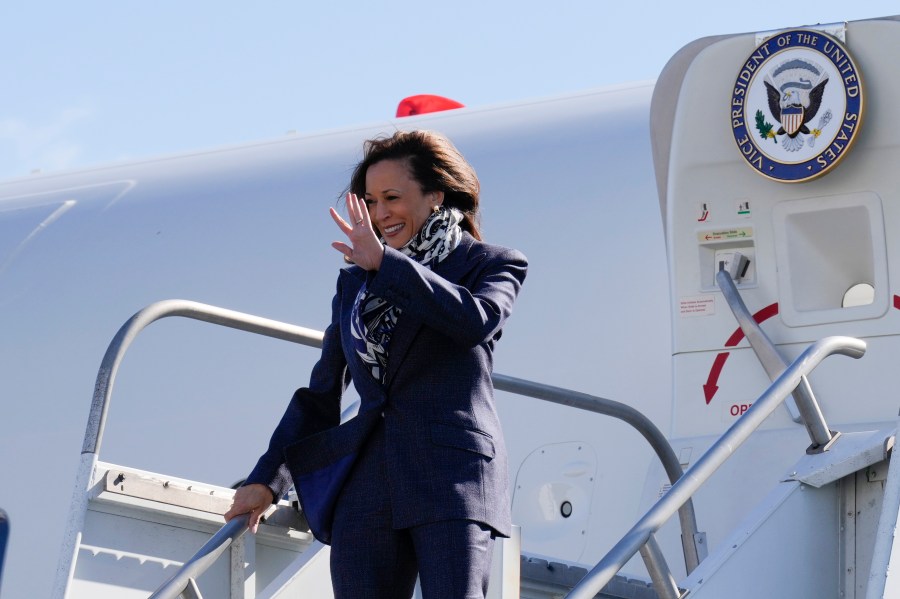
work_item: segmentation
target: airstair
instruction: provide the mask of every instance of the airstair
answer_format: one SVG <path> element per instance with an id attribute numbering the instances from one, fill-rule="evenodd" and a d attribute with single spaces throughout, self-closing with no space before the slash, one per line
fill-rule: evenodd
<path id="1" fill-rule="evenodd" d="M 663 599 L 835 597 L 876 599 L 900 596 L 896 572 L 900 559 L 900 543 L 893 543 L 900 504 L 900 465 L 890 460 L 897 428 L 845 434 L 829 430 L 806 376 L 826 357 L 836 353 L 860 359 L 865 353 L 865 342 L 847 337 L 829 337 L 813 344 L 788 366 L 746 308 L 731 277 L 722 264 L 715 279 L 742 330 L 773 383 L 750 407 L 577 585 L 567 597 L 579 599 L 594 597 L 637 551 L 643 555 L 658 595 Z M 702 564 L 681 581 L 676 581 L 659 550 L 654 535 L 683 501 L 689 499 L 779 405 L 785 404 L 792 418 L 805 425 L 812 444 L 789 471 Z M 795 403 L 786 404 L 791 395 Z M 895 575 L 889 578 L 892 564 Z"/>
<path id="2" fill-rule="evenodd" d="M 223 526 L 222 516 L 229 508 L 235 490 L 99 461 L 99 453 L 116 374 L 130 344 L 146 326 L 164 317 L 184 317 L 314 347 L 321 346 L 321 332 L 190 301 L 170 300 L 150 305 L 127 321 L 112 341 L 99 370 L 82 451 L 82 455 L 53 597 L 130 598 L 187 598 L 274 599 L 280 597 L 330 597 L 329 548 L 314 540 L 296 501 L 284 499 L 270 509 L 256 535 L 247 535 L 247 517 L 238 517 Z M 588 571 L 583 566 L 523 555 L 517 527 L 512 537 L 496 544 L 489 597 L 500 599 L 527 597 L 546 599 L 563 595 Z M 682 467 L 664 436 L 644 415 L 621 403 L 495 373 L 493 382 L 498 389 L 614 417 L 631 425 L 651 444 L 672 484 L 682 476 Z M 689 571 L 697 567 L 703 555 L 704 536 L 698 532 L 692 502 L 688 501 L 677 510 L 684 539 L 684 563 Z M 597 596 L 606 599 L 656 599 L 648 580 L 615 576 Z"/>
<path id="3" fill-rule="evenodd" d="M 826 357 L 836 353 L 858 358 L 865 353 L 865 343 L 848 337 L 828 337 L 813 344 L 788 366 L 743 307 L 730 278 L 721 272 L 718 283 L 773 383 L 752 406 L 684 475 L 669 443 L 647 419 L 624 404 L 496 374 L 496 388 L 612 416 L 634 425 L 656 451 L 673 486 L 593 569 L 521 553 L 519 533 L 497 544 L 489 597 L 501 599 L 526 598 L 680 599 L 686 597 L 888 597 L 896 578 L 888 578 L 893 552 L 893 536 L 900 499 L 900 466 L 890 461 L 895 429 L 842 434 L 829 430 L 805 377 Z M 181 316 L 316 347 L 323 337 L 319 332 L 193 302 L 172 300 L 148 306 L 122 327 L 107 352 L 98 375 L 66 537 L 56 581 L 55 597 L 274 599 L 280 597 L 330 597 L 329 548 L 313 540 L 298 505 L 289 498 L 272 507 L 256 535 L 247 535 L 246 516 L 222 525 L 222 515 L 230 506 L 234 490 L 102 462 L 98 457 L 115 374 L 130 343 L 144 327 L 163 317 Z M 806 425 L 812 444 L 794 467 L 707 558 L 705 535 L 698 531 L 691 497 L 776 408 L 793 395 L 794 405 L 788 409 Z M 686 579 L 676 580 L 655 537 L 661 526 L 676 513 L 680 520 Z M 621 568 L 640 552 L 651 580 L 631 579 L 618 574 Z"/>

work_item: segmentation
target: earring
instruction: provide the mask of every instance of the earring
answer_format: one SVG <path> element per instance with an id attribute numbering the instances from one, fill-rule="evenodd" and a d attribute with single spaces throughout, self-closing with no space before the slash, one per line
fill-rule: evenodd
<path id="1" fill-rule="evenodd" d="M 440 208 L 440 205 L 436 204 L 434 205 L 433 206 L 432 211 L 435 213 L 439 212 Z"/>

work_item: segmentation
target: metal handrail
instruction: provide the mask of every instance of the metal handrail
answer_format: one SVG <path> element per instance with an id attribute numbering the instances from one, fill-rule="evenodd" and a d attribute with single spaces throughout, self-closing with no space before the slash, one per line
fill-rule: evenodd
<path id="1" fill-rule="evenodd" d="M 732 278 L 724 269 L 720 268 L 716 276 L 717 283 L 747 339 L 759 359 L 771 381 L 775 381 L 780 374 L 786 369 L 787 363 L 750 313 L 743 301 Z M 832 442 L 833 438 L 806 377 L 802 377 L 800 383 L 792 394 L 795 405 L 789 410 L 795 422 L 802 422 L 806 427 L 812 443 L 809 452 L 820 451 L 825 448 Z"/>
<path id="2" fill-rule="evenodd" d="M 98 372 L 90 413 L 83 443 L 82 454 L 96 460 L 101 444 L 116 375 L 126 352 L 139 333 L 150 324 L 165 317 L 178 316 L 198 320 L 317 348 L 322 346 L 323 332 L 188 300 L 164 300 L 150 305 L 135 314 L 120 328 L 107 349 Z M 619 402 L 499 374 L 493 374 L 495 389 L 506 391 L 614 417 L 631 425 L 648 441 L 661 461 L 668 477 L 673 484 L 682 477 L 683 471 L 671 446 L 656 426 L 642 414 L 633 408 Z M 681 523 L 685 563 L 688 573 L 696 567 L 703 556 L 697 542 L 702 543 L 702 534 L 697 532 L 696 518 L 692 502 L 688 499 L 678 510 Z M 84 466 L 80 478 L 88 478 L 88 467 Z M 80 530 L 78 523 L 73 519 L 69 528 Z M 78 489 L 89 484 L 86 480 L 77 483 Z M 83 520 L 83 514 L 75 517 Z"/>
<path id="3" fill-rule="evenodd" d="M 680 590 L 671 572 L 666 563 L 663 555 L 654 535 L 650 534 L 646 543 L 640 549 L 641 555 L 648 569 L 653 587 L 660 599 L 678 599 L 680 595 Z"/>
<path id="4" fill-rule="evenodd" d="M 566 599 L 592 599 L 641 548 L 650 538 L 709 478 L 786 398 L 801 381 L 826 357 L 836 353 L 856 358 L 862 357 L 867 349 L 864 341 L 847 337 L 828 337 L 814 343 L 803 352 L 726 432 L 714 443 L 670 490 L 664 497 L 660 499 L 567 595 Z"/>
<path id="5" fill-rule="evenodd" d="M 762 330 L 759 323 L 753 317 L 743 301 L 731 276 L 725 270 L 722 263 L 716 275 L 716 282 L 738 323 L 740 328 L 770 379 L 773 382 L 784 370 L 788 364 L 778 352 L 774 344 Z M 785 406 L 794 422 L 801 423 L 802 419 L 795 400 L 790 398 L 785 401 Z M 794 392 L 794 398 L 797 394 L 804 393 L 812 394 L 807 381 L 801 384 Z"/>
<path id="6" fill-rule="evenodd" d="M 98 454 L 107 416 L 108 408 L 117 371 L 128 348 L 139 333 L 150 324 L 165 317 L 178 316 L 198 320 L 313 347 L 321 348 L 323 332 L 201 303 L 185 300 L 164 300 L 150 305 L 135 314 L 121 327 L 107 349 L 97 376 L 92 404 L 84 440 L 82 452 Z"/>
<path id="7" fill-rule="evenodd" d="M 168 580 L 151 595 L 148 599 L 177 599 L 202 574 L 210 567 L 227 548 L 247 531 L 249 522 L 249 514 L 242 514 L 229 521 L 212 537 Z"/>
<path id="8" fill-rule="evenodd" d="M 625 422 L 638 431 L 649 443 L 660 460 L 672 485 L 683 476 L 683 470 L 673 448 L 661 431 L 644 415 L 632 407 L 616 401 L 548 385 L 533 382 L 496 373 L 492 376 L 495 389 L 506 391 L 616 418 Z M 685 564 L 688 573 L 694 570 L 705 555 L 698 542 L 705 548 L 705 543 L 699 540 L 703 537 L 698 530 L 693 502 L 689 499 L 678 510 L 681 529 Z"/>

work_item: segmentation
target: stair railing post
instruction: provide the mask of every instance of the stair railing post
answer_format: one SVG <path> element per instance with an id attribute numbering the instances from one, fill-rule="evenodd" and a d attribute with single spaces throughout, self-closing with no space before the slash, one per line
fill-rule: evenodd
<path id="1" fill-rule="evenodd" d="M 775 346 L 752 316 L 742 299 L 731 276 L 721 266 L 716 275 L 717 284 L 734 315 L 741 329 L 760 361 L 770 380 L 774 382 L 787 368 L 787 363 L 777 350 Z M 806 453 L 819 453 L 827 450 L 839 434 L 830 431 L 805 375 L 792 394 L 796 409 L 799 413 L 799 419 L 806 427 L 812 443 Z"/>

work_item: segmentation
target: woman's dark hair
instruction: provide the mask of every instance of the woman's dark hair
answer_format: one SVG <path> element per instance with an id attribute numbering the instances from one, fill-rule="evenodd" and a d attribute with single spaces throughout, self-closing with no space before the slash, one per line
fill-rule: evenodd
<path id="1" fill-rule="evenodd" d="M 475 238 L 481 240 L 480 228 L 479 200 L 480 184 L 474 169 L 451 142 L 441 134 L 425 130 L 399 131 L 390 137 L 367 140 L 364 145 L 364 158 L 355 168 L 350 181 L 349 191 L 361 198 L 365 196 L 365 180 L 368 167 L 384 160 L 407 160 L 411 175 L 419 184 L 423 193 L 439 191 L 444 193 L 443 206 L 458 208 L 465 215 L 460 226 Z"/>

